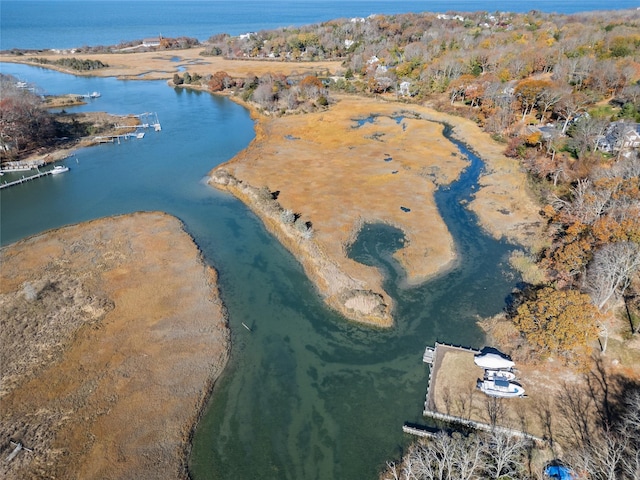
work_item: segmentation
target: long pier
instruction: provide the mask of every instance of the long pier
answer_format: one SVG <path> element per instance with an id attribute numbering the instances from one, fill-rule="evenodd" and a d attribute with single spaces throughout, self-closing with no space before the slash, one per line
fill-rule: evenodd
<path id="1" fill-rule="evenodd" d="M 123 140 L 127 140 L 133 138 L 141 139 L 144 138 L 145 134 L 144 132 L 134 132 L 118 135 L 98 136 L 94 137 L 94 141 L 101 144 L 104 143 L 119 143 Z M 133 128 L 131 127 L 121 126 L 117 128 Z"/>
<path id="2" fill-rule="evenodd" d="M 26 177 L 24 176 L 17 180 L 10 182 L 5 182 L 0 185 L 0 189 L 8 188 L 12 186 L 18 185 L 26 182 L 52 174 L 52 169 L 47 171 L 43 172 L 33 175 Z"/>

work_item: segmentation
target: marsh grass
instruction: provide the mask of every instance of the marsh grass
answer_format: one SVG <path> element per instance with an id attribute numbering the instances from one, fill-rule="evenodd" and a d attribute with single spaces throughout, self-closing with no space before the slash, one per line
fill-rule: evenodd
<path id="1" fill-rule="evenodd" d="M 537 285 L 545 283 L 547 280 L 546 274 L 537 264 L 534 257 L 521 250 L 514 250 L 510 256 L 509 263 L 511 267 L 520 273 L 524 282 L 533 285 Z"/>

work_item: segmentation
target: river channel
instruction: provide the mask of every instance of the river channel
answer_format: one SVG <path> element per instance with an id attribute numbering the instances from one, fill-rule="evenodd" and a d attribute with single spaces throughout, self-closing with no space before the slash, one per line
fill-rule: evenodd
<path id="1" fill-rule="evenodd" d="M 155 112 L 162 125 L 162 132 L 147 131 L 144 139 L 84 149 L 65 161 L 72 171 L 0 191 L 0 241 L 4 245 L 39 232 L 100 217 L 143 210 L 163 210 L 181 219 L 209 262 L 218 270 L 222 298 L 229 311 L 233 345 L 230 363 L 213 394 L 210 405 L 196 431 L 190 464 L 195 479 L 375 479 L 385 461 L 398 456 L 410 440 L 401 431 L 404 422 L 420 423 L 428 371 L 421 360 L 424 347 L 437 341 L 482 347 L 482 335 L 475 324 L 476 318 L 499 312 L 516 280 L 506 262 L 511 247 L 486 236 L 463 204 L 475 187 L 483 163 L 459 144 L 459 149 L 473 161 L 458 182 L 437 192 L 438 206 L 454 237 L 460 260 L 455 269 L 418 287 L 406 287 L 402 272 L 390 255 L 401 245 L 401 232 L 388 227 L 367 225 L 350 252 L 354 259 L 384 269 L 387 290 L 397 301 L 395 328 L 383 331 L 355 325 L 325 307 L 295 259 L 265 231 L 260 221 L 239 201 L 204 184 L 203 179 L 211 168 L 230 159 L 253 139 L 253 124 L 247 111 L 230 101 L 207 94 L 169 88 L 164 82 L 120 81 L 114 79 L 74 77 L 38 68 L 2 63 L 2 71 L 37 84 L 51 94 L 101 92 L 102 96 L 78 110 L 96 110 L 119 114 Z"/>

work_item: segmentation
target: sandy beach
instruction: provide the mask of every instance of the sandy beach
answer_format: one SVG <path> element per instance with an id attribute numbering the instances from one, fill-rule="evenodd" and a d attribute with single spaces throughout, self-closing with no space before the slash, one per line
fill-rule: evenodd
<path id="1" fill-rule="evenodd" d="M 160 213 L 142 213 L 99 220 L 46 232 L 0 249 L 1 386 L 0 391 L 0 431 L 4 432 L 0 448 L 4 460 L 15 447 L 9 441 L 20 442 L 32 451 L 23 451 L 10 462 L 0 463 L 0 476 L 7 479 L 70 478 L 134 478 L 138 479 L 187 478 L 187 462 L 191 435 L 214 383 L 228 361 L 229 336 L 224 309 L 218 296 L 215 271 L 204 264 L 198 249 L 176 218 Z"/>

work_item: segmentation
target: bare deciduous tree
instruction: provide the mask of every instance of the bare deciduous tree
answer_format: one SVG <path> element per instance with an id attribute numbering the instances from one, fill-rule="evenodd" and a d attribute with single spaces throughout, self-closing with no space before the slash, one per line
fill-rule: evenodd
<path id="1" fill-rule="evenodd" d="M 586 283 L 587 289 L 598 308 L 602 310 L 614 294 L 622 296 L 629 285 L 631 279 L 640 267 L 640 246 L 634 242 L 625 241 L 606 244 L 596 251 L 588 267 Z"/>
<path id="2" fill-rule="evenodd" d="M 488 439 L 490 448 L 486 450 L 485 471 L 488 478 L 498 479 L 503 478 L 521 478 L 521 471 L 523 467 L 523 459 L 527 444 L 525 439 L 511 435 L 496 430 L 490 434 Z"/>

